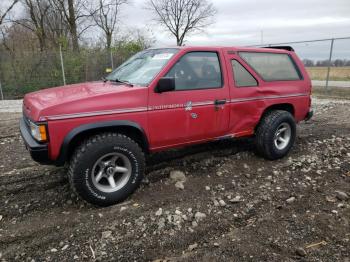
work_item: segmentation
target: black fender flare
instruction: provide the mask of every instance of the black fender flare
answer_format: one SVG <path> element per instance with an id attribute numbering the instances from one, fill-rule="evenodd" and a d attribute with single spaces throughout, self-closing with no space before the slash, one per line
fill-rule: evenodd
<path id="1" fill-rule="evenodd" d="M 123 127 L 130 127 L 135 128 L 139 131 L 140 131 L 143 137 L 144 142 L 147 149 L 149 148 L 149 144 L 147 136 L 143 128 L 138 124 L 134 122 L 126 120 L 116 120 L 114 121 L 96 122 L 82 125 L 75 128 L 68 133 L 65 137 L 63 141 L 61 146 L 59 155 L 55 162 L 56 167 L 57 166 L 61 166 L 65 164 L 69 151 L 69 147 L 72 140 L 78 135 L 84 132 L 96 130 L 104 128 Z"/>

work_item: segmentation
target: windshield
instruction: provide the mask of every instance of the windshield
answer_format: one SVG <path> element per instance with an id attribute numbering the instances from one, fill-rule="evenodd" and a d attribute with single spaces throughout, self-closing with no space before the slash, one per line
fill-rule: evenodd
<path id="1" fill-rule="evenodd" d="M 145 50 L 138 53 L 133 56 L 121 65 L 106 77 L 107 80 L 113 81 L 117 81 L 128 82 L 135 85 L 147 86 L 161 70 L 166 64 L 178 51 L 178 49 L 172 48 L 165 49 L 155 49 Z"/>

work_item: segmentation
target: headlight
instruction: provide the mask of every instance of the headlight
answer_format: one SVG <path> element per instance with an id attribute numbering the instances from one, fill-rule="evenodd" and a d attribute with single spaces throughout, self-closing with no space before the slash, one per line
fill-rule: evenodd
<path id="1" fill-rule="evenodd" d="M 32 136 L 38 141 L 42 142 L 47 141 L 47 136 L 46 125 L 42 124 L 36 125 L 35 123 L 31 122 L 30 123 L 30 128 Z"/>

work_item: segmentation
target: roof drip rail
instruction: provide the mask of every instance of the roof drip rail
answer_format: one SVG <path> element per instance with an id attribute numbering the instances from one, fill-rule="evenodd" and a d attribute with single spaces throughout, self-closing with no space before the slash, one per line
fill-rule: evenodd
<path id="1" fill-rule="evenodd" d="M 293 51 L 294 53 L 294 49 L 290 46 L 265 46 L 267 47 L 262 47 L 264 48 L 279 49 L 287 50 L 288 51 Z"/>

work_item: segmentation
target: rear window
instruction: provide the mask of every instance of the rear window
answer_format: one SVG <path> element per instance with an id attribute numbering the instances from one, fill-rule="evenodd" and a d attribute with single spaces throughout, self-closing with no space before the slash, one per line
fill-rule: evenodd
<path id="1" fill-rule="evenodd" d="M 259 75 L 266 81 L 277 81 L 300 80 L 301 76 L 296 67 L 292 59 L 288 54 L 284 54 L 256 52 L 239 52 L 239 54 Z"/>

